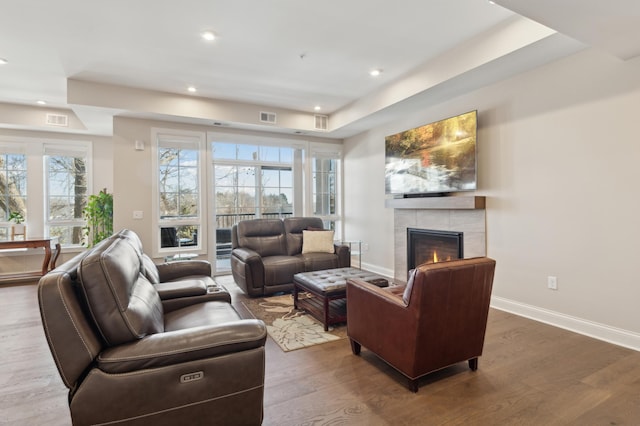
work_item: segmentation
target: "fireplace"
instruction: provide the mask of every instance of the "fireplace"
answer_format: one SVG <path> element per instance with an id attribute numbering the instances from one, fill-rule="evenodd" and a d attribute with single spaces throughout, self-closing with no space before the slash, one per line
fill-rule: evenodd
<path id="1" fill-rule="evenodd" d="M 463 258 L 463 232 L 433 230 L 414 228 L 407 228 L 407 263 L 408 271 L 424 263 L 432 263 Z"/>

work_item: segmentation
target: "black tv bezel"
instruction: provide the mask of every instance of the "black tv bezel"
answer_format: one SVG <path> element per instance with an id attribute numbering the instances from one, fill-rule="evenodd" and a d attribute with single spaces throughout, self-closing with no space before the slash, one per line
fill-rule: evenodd
<path id="1" fill-rule="evenodd" d="M 471 113 L 475 113 L 475 130 L 474 167 L 474 188 L 464 189 L 450 189 L 439 191 L 412 191 L 408 192 L 404 191 L 392 192 L 387 190 L 387 178 L 385 172 L 385 195 L 395 198 L 411 198 L 448 196 L 455 193 L 466 192 L 473 192 L 477 190 L 478 186 L 478 109 L 473 109 L 468 111 L 433 121 L 385 136 L 385 169 L 387 164 L 386 145 L 386 138 L 397 134 L 427 126 Z"/>

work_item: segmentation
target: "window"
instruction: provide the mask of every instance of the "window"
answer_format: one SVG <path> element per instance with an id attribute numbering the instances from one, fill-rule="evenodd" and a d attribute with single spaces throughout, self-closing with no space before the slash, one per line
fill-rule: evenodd
<path id="1" fill-rule="evenodd" d="M 341 229 L 339 225 L 341 214 L 339 207 L 340 195 L 339 186 L 340 170 L 340 152 L 324 151 L 320 149 L 314 149 L 311 153 L 311 210 L 314 216 L 322 217 L 326 227 L 335 230 L 337 239 L 341 234 Z"/>
<path id="2" fill-rule="evenodd" d="M 270 141 L 269 145 L 257 145 L 255 141 L 246 143 L 219 141 L 223 137 L 215 135 L 216 141 L 212 142 L 212 151 L 216 221 L 216 271 L 227 270 L 230 266 L 228 261 L 231 247 L 231 227 L 240 221 L 257 218 L 280 218 L 294 215 L 294 156 L 297 149 L 289 146 L 278 146 L 275 140 Z"/>
<path id="3" fill-rule="evenodd" d="M 84 241 L 83 230 L 85 223 L 82 212 L 92 187 L 91 171 L 92 144 L 86 141 L 62 141 L 53 139 L 13 138 L 1 138 L 0 143 L 0 239 L 9 239 L 11 223 L 7 221 L 9 214 L 14 211 L 20 212 L 26 220 L 28 236 L 58 237 L 60 244 L 64 247 L 81 246 Z"/>
<path id="4" fill-rule="evenodd" d="M 0 146 L 0 240 L 5 240 L 9 239 L 11 225 L 8 220 L 9 216 L 12 212 L 18 212 L 27 220 L 27 168 L 26 155 L 22 153 L 18 146 L 8 147 L 4 147 Z"/>
<path id="5" fill-rule="evenodd" d="M 203 205 L 201 193 L 202 184 L 201 159 L 201 150 L 203 146 L 203 134 L 192 132 L 173 132 L 157 130 L 155 136 L 157 143 L 156 155 L 157 173 L 155 181 L 158 211 L 156 241 L 157 253 L 171 254 L 182 251 L 193 251 L 204 252 L 204 244 L 202 236 L 206 234 L 204 230 L 205 226 L 203 222 Z"/>
<path id="6" fill-rule="evenodd" d="M 83 245 L 85 241 L 83 229 L 85 225 L 83 211 L 87 204 L 88 196 L 88 173 L 87 166 L 88 158 L 86 150 L 79 150 L 74 147 L 65 148 L 45 145 L 46 205 L 46 222 L 47 234 L 51 237 L 58 237 L 61 245 Z"/>

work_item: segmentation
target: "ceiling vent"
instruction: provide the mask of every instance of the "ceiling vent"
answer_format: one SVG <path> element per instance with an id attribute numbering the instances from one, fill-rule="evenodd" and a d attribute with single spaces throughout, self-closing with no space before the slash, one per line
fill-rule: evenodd
<path id="1" fill-rule="evenodd" d="M 329 127 L 328 123 L 329 117 L 325 115 L 314 115 L 314 127 L 316 130 L 320 130 L 327 131 Z"/>
<path id="2" fill-rule="evenodd" d="M 46 124 L 48 125 L 66 127 L 68 126 L 68 116 L 63 114 L 55 114 L 47 113 L 46 116 Z"/>
<path id="3" fill-rule="evenodd" d="M 270 112 L 265 112 L 261 111 L 260 114 L 260 122 L 264 123 L 275 124 L 276 122 L 276 113 Z"/>

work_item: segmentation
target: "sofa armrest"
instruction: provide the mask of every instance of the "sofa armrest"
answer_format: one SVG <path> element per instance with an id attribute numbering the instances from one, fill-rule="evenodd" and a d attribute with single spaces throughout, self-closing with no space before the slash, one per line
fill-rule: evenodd
<path id="1" fill-rule="evenodd" d="M 260 255 L 256 251 L 246 248 L 239 247 L 232 250 L 232 255 L 236 257 L 240 260 L 245 263 L 259 262 L 262 263 L 262 259 Z"/>
<path id="2" fill-rule="evenodd" d="M 230 354 L 264 346 L 267 334 L 265 324 L 260 320 L 248 319 L 207 326 L 202 326 L 189 329 L 153 334 L 136 341 L 106 349 L 97 358 L 98 368 L 107 373 L 118 374 L 134 371 L 165 366 Z"/>
<path id="3" fill-rule="evenodd" d="M 186 260 L 182 261 L 170 262 L 156 265 L 159 273 L 160 282 L 164 282 L 188 276 L 198 275 L 211 276 L 211 266 L 209 262 L 204 260 Z"/>
<path id="4" fill-rule="evenodd" d="M 417 314 L 403 302 L 402 295 L 394 294 L 391 287 L 381 288 L 361 280 L 351 279 L 347 281 L 347 298 L 348 302 L 347 317 L 347 326 L 349 338 L 372 350 L 387 360 L 393 360 L 403 357 L 410 349 L 417 336 Z"/>
<path id="5" fill-rule="evenodd" d="M 335 244 L 334 246 L 335 252 L 338 257 L 338 267 L 342 268 L 351 266 L 351 254 L 349 245 L 341 245 Z"/>

